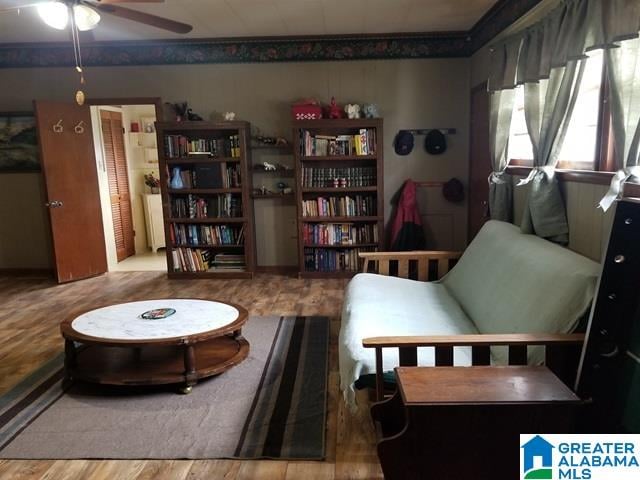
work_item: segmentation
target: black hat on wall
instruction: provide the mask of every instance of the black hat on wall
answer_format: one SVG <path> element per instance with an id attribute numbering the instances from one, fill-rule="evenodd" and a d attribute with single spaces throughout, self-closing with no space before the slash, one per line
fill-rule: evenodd
<path id="1" fill-rule="evenodd" d="M 446 137 L 439 129 L 435 129 L 428 132 L 425 137 L 425 150 L 429 153 L 433 155 L 441 154 L 445 152 L 447 147 L 446 142 Z"/>
<path id="2" fill-rule="evenodd" d="M 404 130 L 400 130 L 397 134 L 394 141 L 394 147 L 396 154 L 403 156 L 408 155 L 413 150 L 414 144 L 414 139 L 413 135 L 410 131 Z"/>
<path id="3" fill-rule="evenodd" d="M 455 203 L 459 203 L 464 200 L 465 196 L 464 186 L 460 180 L 454 177 L 449 180 L 443 184 L 442 192 L 445 199 L 450 202 Z"/>

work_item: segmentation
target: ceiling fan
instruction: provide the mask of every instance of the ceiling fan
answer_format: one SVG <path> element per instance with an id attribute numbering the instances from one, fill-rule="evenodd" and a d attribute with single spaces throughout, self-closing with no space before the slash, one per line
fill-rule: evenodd
<path id="1" fill-rule="evenodd" d="M 86 32 L 96 28 L 101 19 L 101 12 L 179 34 L 189 33 L 194 28 L 190 25 L 143 12 L 115 5 L 121 3 L 161 3 L 165 0 L 43 0 L 29 3 L 14 2 L 10 7 L 0 8 L 1 13 L 35 7 L 41 19 L 49 26 L 59 30 L 63 30 L 70 26 L 76 69 L 80 78 L 80 88 L 76 91 L 75 99 L 79 106 L 85 103 L 85 96 L 82 87 L 85 83 L 80 46 L 80 32 Z"/>
<path id="2" fill-rule="evenodd" d="M 163 0 L 44 0 L 35 2 L 27 0 L 24 4 L 18 2 L 10 7 L 0 9 L 0 13 L 35 7 L 40 17 L 47 25 L 59 30 L 64 30 L 70 24 L 76 26 L 79 31 L 86 31 L 94 29 L 101 20 L 101 13 L 115 16 L 179 34 L 189 33 L 193 27 L 187 24 L 117 5 L 121 3 L 163 3 Z"/>

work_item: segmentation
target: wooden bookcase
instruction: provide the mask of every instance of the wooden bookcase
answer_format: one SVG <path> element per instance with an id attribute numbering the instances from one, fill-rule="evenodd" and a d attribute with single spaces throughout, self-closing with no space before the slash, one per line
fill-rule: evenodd
<path id="1" fill-rule="evenodd" d="M 252 278 L 255 268 L 253 214 L 251 198 L 252 180 L 249 168 L 251 164 L 249 143 L 250 123 L 239 121 L 215 123 L 213 122 L 157 122 L 156 126 L 158 142 L 161 186 L 168 270 L 169 278 Z M 183 188 L 171 188 L 171 182 L 176 168 L 180 168 Z M 238 256 L 244 256 L 244 267 L 238 267 Z M 200 145 L 191 145 L 190 141 L 200 141 Z"/>
<path id="2" fill-rule="evenodd" d="M 357 252 L 382 250 L 384 240 L 383 235 L 384 208 L 383 197 L 383 119 L 322 119 L 322 120 L 293 121 L 293 135 L 296 182 L 295 194 L 297 203 L 299 277 L 350 277 L 359 271 L 360 262 L 357 258 Z M 356 152 L 347 139 L 361 134 L 362 129 L 366 131 L 367 149 Z M 345 214 L 347 198 L 351 204 L 351 210 Z M 325 213 L 319 212 L 320 204 L 325 204 Z M 343 140 L 336 142 L 331 138 L 341 136 Z"/>

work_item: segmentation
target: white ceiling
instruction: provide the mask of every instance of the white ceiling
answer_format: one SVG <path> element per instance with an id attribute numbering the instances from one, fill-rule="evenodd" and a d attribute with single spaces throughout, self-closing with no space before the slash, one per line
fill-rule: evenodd
<path id="1" fill-rule="evenodd" d="M 178 35 L 103 14 L 101 24 L 93 31 L 96 41 L 188 38 L 241 37 L 303 35 L 369 34 L 405 32 L 425 32 L 464 31 L 470 29 L 497 0 L 167 0 L 161 4 L 123 4 L 125 6 L 193 25 L 193 31 L 187 35 Z M 55 30 L 44 25 L 33 8 L 25 8 L 18 13 L 0 13 L 0 43 L 62 41 L 68 40 L 68 32 Z M 0 9 L 20 2 L 27 4 L 32 0 L 0 0 Z"/>

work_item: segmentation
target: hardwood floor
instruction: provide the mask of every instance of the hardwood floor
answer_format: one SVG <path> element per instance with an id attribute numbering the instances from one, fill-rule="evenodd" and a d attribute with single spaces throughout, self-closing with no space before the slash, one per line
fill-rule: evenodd
<path id="1" fill-rule="evenodd" d="M 344 291 L 347 281 L 343 279 L 300 279 L 260 273 L 254 280 L 168 280 L 165 274 L 154 272 L 126 272 L 109 274 L 71 284 L 59 285 L 49 278 L 0 276 L 0 369 L 0 394 L 4 393 L 23 377 L 63 350 L 63 344 L 59 331 L 59 322 L 77 311 L 107 304 L 144 299 L 176 297 L 194 297 L 225 300 L 241 304 L 253 315 L 325 315 L 332 319 L 331 328 L 329 410 L 327 430 L 327 459 L 322 462 L 299 461 L 179 460 L 154 461 L 138 460 L 99 461 L 95 460 L 0 461 L 0 479 L 123 479 L 150 480 L 215 479 L 238 480 L 252 479 L 281 480 L 381 479 L 382 475 L 376 455 L 373 429 L 366 410 L 362 409 L 355 414 L 346 413 L 339 389 L 337 350 L 337 338 Z"/>

